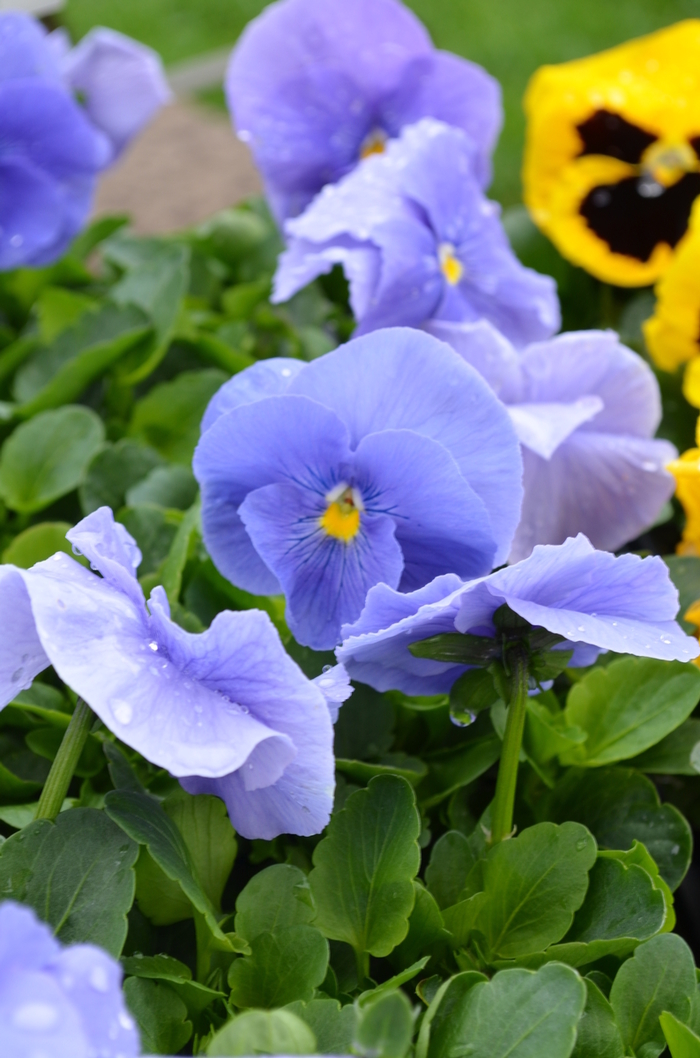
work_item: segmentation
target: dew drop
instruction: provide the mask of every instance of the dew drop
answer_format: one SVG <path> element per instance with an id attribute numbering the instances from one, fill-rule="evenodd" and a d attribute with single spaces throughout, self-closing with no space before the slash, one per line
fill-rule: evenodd
<path id="1" fill-rule="evenodd" d="M 39 1002 L 30 1002 L 22 1005 L 15 1011 L 12 1020 L 15 1027 L 22 1030 L 32 1032 L 43 1032 L 53 1027 L 57 1022 L 59 1015 L 58 1010 L 51 1004 Z"/>
<path id="2" fill-rule="evenodd" d="M 109 988 L 109 979 L 105 968 L 101 966 L 95 966 L 89 976 L 89 982 L 92 988 L 103 993 L 107 992 Z"/>
<path id="3" fill-rule="evenodd" d="M 59 561 L 59 563 L 62 559 L 62 555 L 61 553 L 58 553 L 54 554 L 53 559 L 55 561 Z"/>
<path id="4" fill-rule="evenodd" d="M 12 673 L 11 680 L 12 683 L 16 683 L 22 678 L 24 671 L 22 667 L 20 667 Z"/>
<path id="5" fill-rule="evenodd" d="M 327 664 L 323 666 L 322 671 L 324 674 L 332 670 L 333 666 L 329 664 Z"/>
<path id="6" fill-rule="evenodd" d="M 132 718 L 133 712 L 131 705 L 126 702 L 120 702 L 113 706 L 112 711 L 115 718 L 118 722 L 125 725 L 129 724 Z"/>
<path id="7" fill-rule="evenodd" d="M 242 705 L 240 706 L 239 707 L 240 711 L 245 714 L 249 714 L 250 711 L 248 707 Z"/>
<path id="8" fill-rule="evenodd" d="M 153 641 L 150 641 L 148 645 L 150 650 L 154 651 L 154 652 L 158 650 L 158 646 L 157 642 Z"/>
<path id="9" fill-rule="evenodd" d="M 130 1031 L 134 1029 L 135 1025 L 133 1020 L 125 1011 L 121 1011 L 118 1019 L 121 1026 L 124 1030 Z"/>
<path id="10" fill-rule="evenodd" d="M 585 626 L 578 626 L 577 630 L 580 632 L 584 632 L 585 630 Z"/>
<path id="11" fill-rule="evenodd" d="M 585 838 L 580 838 L 576 843 L 576 851 L 582 851 L 586 848 L 588 844 L 588 840 Z"/>
<path id="12" fill-rule="evenodd" d="M 57 599 L 57 604 L 60 609 L 65 610 L 66 608 L 66 603 L 61 599 Z"/>

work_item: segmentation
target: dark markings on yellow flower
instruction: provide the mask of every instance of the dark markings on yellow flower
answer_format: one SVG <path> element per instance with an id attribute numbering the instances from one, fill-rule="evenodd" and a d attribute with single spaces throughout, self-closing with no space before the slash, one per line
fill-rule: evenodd
<path id="1" fill-rule="evenodd" d="M 625 119 L 619 115 L 606 110 L 598 110 L 589 118 L 576 127 L 583 143 L 583 148 L 578 155 L 602 155 L 611 157 L 633 164 L 639 163 L 645 150 L 656 141 L 657 137 Z"/>
<path id="2" fill-rule="evenodd" d="M 674 249 L 686 230 L 693 202 L 700 193 L 700 173 L 688 173 L 670 187 L 664 188 L 659 184 L 648 184 L 643 177 L 629 177 L 614 184 L 599 186 L 592 189 L 581 203 L 580 212 L 596 235 L 605 241 L 613 252 L 633 257 L 643 262 L 648 261 L 656 245 L 665 242 Z"/>

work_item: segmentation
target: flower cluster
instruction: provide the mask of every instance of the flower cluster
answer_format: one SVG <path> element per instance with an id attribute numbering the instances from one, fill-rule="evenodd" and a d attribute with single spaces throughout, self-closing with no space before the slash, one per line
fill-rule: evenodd
<path id="1" fill-rule="evenodd" d="M 160 58 L 150 49 L 112 30 L 94 29 L 73 50 L 61 30 L 48 35 L 42 24 L 19 12 L 1 12 L 0 17 L 0 270 L 48 264 L 59 258 L 86 221 L 93 198 L 97 174 L 110 165 L 129 142 L 170 97 Z"/>

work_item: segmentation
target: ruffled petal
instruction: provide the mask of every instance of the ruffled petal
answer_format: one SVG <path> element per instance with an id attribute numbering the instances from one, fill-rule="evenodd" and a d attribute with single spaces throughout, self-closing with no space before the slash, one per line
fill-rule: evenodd
<path id="1" fill-rule="evenodd" d="M 0 158 L 0 270 L 10 270 L 23 265 L 54 244 L 62 232 L 62 198 L 58 184 L 24 158 Z"/>
<path id="2" fill-rule="evenodd" d="M 523 383 L 521 363 L 521 357 L 510 342 L 487 319 L 471 323 L 440 320 L 430 320 L 422 326 L 426 331 L 447 344 L 483 377 L 501 400 L 508 404 L 522 400 Z"/>
<path id="3" fill-rule="evenodd" d="M 137 606 L 144 604 L 143 592 L 136 578 L 136 571 L 142 560 L 142 554 L 135 541 L 122 524 L 115 521 L 111 508 L 103 506 L 87 516 L 66 533 L 66 537 L 78 554 L 86 557 L 94 569 L 100 572 L 107 582 L 128 595 Z"/>
<path id="4" fill-rule="evenodd" d="M 368 511 L 386 514 L 395 520 L 396 538 L 403 554 L 404 569 L 400 585 L 402 592 L 420 587 L 441 573 L 454 572 L 465 578 L 481 575 L 492 569 L 496 546 L 487 510 L 483 502 L 463 477 L 455 460 L 440 443 L 408 430 L 387 430 L 364 437 L 354 454 L 357 479 Z M 367 490 L 362 487 L 362 481 L 368 482 Z"/>
<path id="5" fill-rule="evenodd" d="M 564 441 L 582 425 L 594 419 L 604 407 L 603 402 L 599 396 L 589 395 L 567 403 L 524 403 L 509 406 L 509 413 L 521 444 L 545 460 L 549 460 Z"/>
<path id="6" fill-rule="evenodd" d="M 34 678 L 50 664 L 36 629 L 29 596 L 24 581 L 24 572 L 10 565 L 0 565 L 0 612 L 12 617 L 7 621 L 0 637 L 0 708 L 4 707 L 22 691 L 30 686 Z M 2 961 L 2 950 L 0 946 L 0 965 Z"/>
<path id="7" fill-rule="evenodd" d="M 455 458 L 463 476 L 486 505 L 497 546 L 495 564 L 505 561 L 519 516 L 522 495 L 520 447 L 507 412 L 484 380 L 445 344 L 418 330 L 394 328 L 358 338 L 310 364 L 293 382 L 288 393 L 304 395 L 331 408 L 348 428 L 351 447 L 356 447 L 365 435 L 389 429 L 407 429 L 440 442 Z"/>
<path id="8" fill-rule="evenodd" d="M 636 537 L 651 525 L 665 502 L 674 494 L 674 479 L 664 468 L 675 456 L 675 448 L 666 441 L 590 432 L 582 428 L 567 439 L 547 461 L 528 449 L 523 452 L 525 493 L 521 521 L 516 532 L 510 557 L 511 563 L 526 558 L 537 543 L 561 544 L 570 536 L 583 532 L 597 548 L 614 551 Z"/>
<path id="9" fill-rule="evenodd" d="M 415 658 L 407 649 L 412 642 L 437 634 L 454 631 L 454 621 L 460 605 L 460 593 L 465 585 L 456 575 L 448 574 L 437 578 L 426 586 L 412 593 L 400 593 L 381 583 L 370 590 L 360 618 L 352 625 L 347 625 L 342 628 L 343 642 L 336 650 L 336 657 L 346 668 L 351 678 L 370 685 L 380 691 L 398 689 L 409 695 L 433 695 L 447 692 L 465 668 L 426 659 Z"/>
<path id="10" fill-rule="evenodd" d="M 14 1056 L 49 1055 L 53 1058 L 89 1058 L 93 1052 L 83 1026 L 79 1013 L 57 980 L 49 973 L 32 970 L 6 975 L 0 984 L 0 1050 L 3 1055 Z"/>
<path id="11" fill-rule="evenodd" d="M 41 22 L 20 11 L 1 11 L 0 16 L 0 82 L 23 78 L 35 77 L 59 84 L 61 80 L 59 65 L 45 29 Z"/>
<path id="12" fill-rule="evenodd" d="M 353 691 L 348 673 L 343 665 L 339 665 L 325 667 L 323 672 L 312 680 L 322 693 L 326 701 L 332 723 L 337 721 L 340 707 L 351 695 Z"/>
<path id="13" fill-rule="evenodd" d="M 127 1010 L 121 989 L 122 973 L 119 964 L 102 950 L 92 945 L 78 944 L 63 949 L 51 968 L 60 981 L 66 997 L 80 1014 L 83 1031 L 89 1043 L 90 1054 L 128 1058 L 133 1058 L 140 1054 L 140 1041 L 135 1022 Z"/>
<path id="14" fill-rule="evenodd" d="M 255 402 L 266 397 L 279 395 L 286 392 L 293 378 L 306 366 L 305 362 L 294 358 L 278 357 L 259 361 L 235 375 L 218 390 L 208 405 L 201 423 L 202 434 L 223 414 L 243 404 Z"/>
<path id="15" fill-rule="evenodd" d="M 201 438 L 194 455 L 193 469 L 202 491 L 202 521 L 205 544 L 219 571 L 236 585 L 256 594 L 279 593 L 279 580 L 258 554 L 241 524 L 237 510 L 249 491 L 274 482 L 292 481 L 322 496 L 336 484 L 335 472 L 350 459 L 346 428 L 333 412 L 307 399 L 285 395 L 242 405 L 219 417 Z"/>
<path id="16" fill-rule="evenodd" d="M 220 693 L 193 679 L 181 666 L 181 657 L 174 663 L 158 641 L 158 627 L 150 628 L 146 608 L 135 604 L 126 594 L 88 571 L 61 552 L 23 574 L 42 645 L 60 677 L 79 694 L 118 737 L 153 762 L 177 776 L 198 773 L 212 776 L 224 774 L 242 765 L 261 741 L 274 738 L 288 745 L 279 747 L 281 756 L 289 759 L 288 739 L 269 728 Z M 206 649 L 208 633 L 204 633 L 202 649 Z"/>
<path id="17" fill-rule="evenodd" d="M 150 48 L 116 31 L 102 27 L 96 27 L 86 34 L 79 43 L 63 60 L 62 71 L 72 89 L 81 93 L 84 99 L 84 108 L 92 123 L 109 138 L 115 158 L 154 116 L 160 108 L 172 99 L 160 56 Z"/>
<path id="18" fill-rule="evenodd" d="M 3 978 L 25 970 L 37 970 L 42 968 L 60 953 L 61 949 L 48 926 L 39 920 L 29 908 L 7 900 L 0 903 L 0 972 Z"/>
<path id="19" fill-rule="evenodd" d="M 316 495 L 291 484 L 274 484 L 251 492 L 240 508 L 241 517 L 257 550 L 279 579 L 287 600 L 287 621 L 297 641 L 318 650 L 332 649 L 339 641 L 341 625 L 358 617 L 370 587 L 381 581 L 397 586 L 404 568 L 401 550 L 395 539 L 393 519 L 383 515 L 363 514 L 357 535 L 347 543 L 330 535 L 319 525 L 326 506 Z"/>

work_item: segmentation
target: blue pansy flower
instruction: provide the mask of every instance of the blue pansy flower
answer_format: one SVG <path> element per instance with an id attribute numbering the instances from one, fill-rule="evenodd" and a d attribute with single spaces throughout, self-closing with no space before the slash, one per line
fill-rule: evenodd
<path id="1" fill-rule="evenodd" d="M 675 490 L 674 478 L 664 467 L 678 455 L 674 446 L 667 441 L 653 438 L 661 420 L 661 400 L 657 379 L 645 360 L 621 344 L 615 331 L 567 332 L 546 342 L 534 343 L 518 353 L 502 335 L 484 321 L 477 324 L 432 323 L 429 331 L 446 342 L 478 370 L 507 406 L 522 447 L 524 470 L 524 495 L 521 519 L 513 543 L 509 561 L 517 561 L 528 556 L 536 544 L 558 544 L 582 531 L 596 548 L 615 551 L 651 526 Z"/>
<path id="2" fill-rule="evenodd" d="M 404 5 L 394 0 L 282 0 L 271 5 L 246 27 L 233 54 L 226 78 L 227 98 L 240 138 L 249 144 L 262 174 L 273 209 L 280 220 L 298 214 L 325 184 L 335 182 L 368 154 L 382 151 L 388 138 L 395 137 L 403 127 L 429 115 L 465 130 L 474 144 L 476 172 L 483 187 L 490 181 L 490 156 L 503 120 L 499 84 L 480 67 L 449 53 L 435 50 L 423 25 Z"/>
<path id="3" fill-rule="evenodd" d="M 79 944 L 63 947 L 54 937 L 50 928 L 38 920 L 30 909 L 7 900 L 0 905 L 0 1053 L 7 1058 L 95 1058 L 133 1058 L 141 1053 L 138 1033 L 133 1019 L 127 1011 L 121 989 L 122 971 L 118 962 L 101 949 L 89 944 Z"/>
<path id="4" fill-rule="evenodd" d="M 670 579 L 668 568 L 660 557 L 618 556 L 596 550 L 582 534 L 559 545 L 537 545 L 528 559 L 466 584 L 453 575 L 440 577 L 419 591 L 403 595 L 382 584 L 370 590 L 361 618 L 343 629 L 344 641 L 336 653 L 351 677 L 380 690 L 397 689 L 411 695 L 429 695 L 447 692 L 466 667 L 412 656 L 408 648 L 411 643 L 440 634 L 454 631 L 482 636 L 496 635 L 492 616 L 504 603 L 532 625 L 564 637 L 574 648 L 570 666 L 589 666 L 602 650 L 660 659 L 688 661 L 700 654 L 699 642 L 685 634 L 674 619 L 678 611 L 678 594 Z"/>
<path id="5" fill-rule="evenodd" d="M 419 326 L 432 319 L 471 322 L 486 318 L 518 346 L 550 337 L 560 326 L 560 314 L 555 281 L 522 265 L 513 253 L 499 218 L 500 207 L 484 197 L 474 173 L 474 148 L 463 132 L 428 118 L 404 130 L 382 155 L 369 158 L 337 184 L 327 186 L 301 216 L 287 222 L 288 249 L 279 257 L 272 301 L 283 302 L 314 278 L 340 263 L 350 283 L 350 298 L 359 334 L 394 325 Z"/>
<path id="6" fill-rule="evenodd" d="M 340 625 L 359 618 L 368 590 L 380 581 L 406 592 L 421 587 L 435 576 L 452 570 L 465 577 L 481 575 L 506 559 L 520 512 L 522 468 L 517 440 L 506 410 L 479 375 L 445 344 L 420 331 L 394 328 L 354 340 L 308 365 L 289 360 L 261 363 L 234 377 L 214 398 L 204 418 L 205 429 L 195 453 L 193 468 L 202 490 L 203 533 L 207 549 L 220 572 L 236 585 L 255 594 L 285 593 L 288 624 L 298 641 L 321 651 L 340 642 Z"/>
<path id="7" fill-rule="evenodd" d="M 215 793 L 225 801 L 234 827 L 247 838 L 270 838 L 280 833 L 315 834 L 329 821 L 334 789 L 333 734 L 331 716 L 351 690 L 343 673 L 326 673 L 315 683 L 307 679 L 285 651 L 268 615 L 257 610 L 218 613 L 207 632 L 189 634 L 171 620 L 165 591 L 156 586 L 147 605 L 134 571 L 142 558 L 132 538 L 105 506 L 81 521 L 66 536 L 102 576 L 97 576 L 62 552 L 26 571 L 8 565 L 0 566 L 0 611 L 3 615 L 0 640 L 0 707 L 6 704 L 48 664 L 85 700 L 113 733 L 156 765 L 168 769 L 188 791 Z"/>
<path id="8" fill-rule="evenodd" d="M 72 53 L 62 36 L 48 35 L 41 23 L 20 12 L 0 12 L 0 270 L 49 264 L 59 258 L 87 220 L 92 204 L 98 173 L 112 162 L 121 148 L 167 98 L 167 87 L 162 67 L 154 52 L 109 31 L 94 30 Z M 82 106 L 73 94 L 79 91 L 85 101 Z"/>

